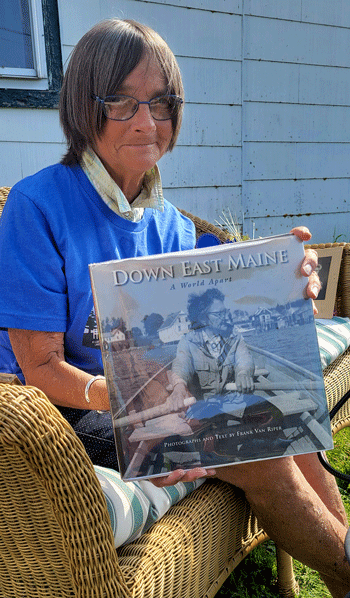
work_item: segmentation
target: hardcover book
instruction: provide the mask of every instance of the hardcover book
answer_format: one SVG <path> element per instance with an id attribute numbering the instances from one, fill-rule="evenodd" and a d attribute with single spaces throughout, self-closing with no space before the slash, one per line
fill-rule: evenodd
<path id="1" fill-rule="evenodd" d="M 118 461 L 122 477 L 127 480 L 163 476 L 178 468 L 187 470 L 198 466 L 213 467 L 331 449 L 333 445 L 311 299 L 305 299 L 306 278 L 299 273 L 304 254 L 303 244 L 291 233 L 256 240 L 173 253 L 91 264 L 90 271 L 101 349 L 111 408 Z"/>

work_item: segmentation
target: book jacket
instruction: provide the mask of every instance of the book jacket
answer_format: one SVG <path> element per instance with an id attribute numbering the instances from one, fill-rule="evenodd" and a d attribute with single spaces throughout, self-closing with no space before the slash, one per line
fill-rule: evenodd
<path id="1" fill-rule="evenodd" d="M 90 264 L 90 271 L 101 349 L 111 408 L 118 461 L 122 478 L 131 480 L 165 475 L 175 469 L 189 469 L 199 466 L 215 468 L 229 464 L 332 449 L 333 445 L 311 299 L 305 299 L 306 278 L 299 273 L 304 254 L 303 243 L 290 233 L 256 240 L 173 253 Z"/>

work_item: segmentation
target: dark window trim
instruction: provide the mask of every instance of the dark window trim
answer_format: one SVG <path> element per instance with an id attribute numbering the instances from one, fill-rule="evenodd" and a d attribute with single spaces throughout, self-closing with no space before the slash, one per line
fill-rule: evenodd
<path id="1" fill-rule="evenodd" d="M 19 89 L 0 89 L 0 107 L 27 108 L 57 108 L 58 104 L 58 99 L 62 81 L 62 59 L 57 0 L 42 0 L 43 21 L 45 42 L 46 59 L 48 79 L 48 90 Z"/>

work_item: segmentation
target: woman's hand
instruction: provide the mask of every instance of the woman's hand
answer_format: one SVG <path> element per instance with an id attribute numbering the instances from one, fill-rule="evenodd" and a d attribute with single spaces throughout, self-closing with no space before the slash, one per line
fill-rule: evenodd
<path id="1" fill-rule="evenodd" d="M 313 300 L 313 310 L 315 315 L 318 313 L 314 301 L 316 299 L 321 288 L 321 282 L 315 270 L 318 263 L 318 259 L 317 252 L 312 249 L 305 249 L 305 257 L 301 265 L 300 271 L 302 275 L 309 278 L 306 290 L 307 296 Z M 303 241 L 309 241 L 312 235 L 307 227 L 296 227 L 290 231 Z"/>
<path id="2" fill-rule="evenodd" d="M 199 478 L 208 477 L 216 475 L 216 470 L 212 468 L 204 469 L 206 468 L 198 467 L 188 471 L 180 470 L 182 469 L 175 470 L 168 475 L 157 478 L 151 478 L 150 480 L 155 486 L 160 487 L 172 486 L 179 482 L 192 482 Z"/>

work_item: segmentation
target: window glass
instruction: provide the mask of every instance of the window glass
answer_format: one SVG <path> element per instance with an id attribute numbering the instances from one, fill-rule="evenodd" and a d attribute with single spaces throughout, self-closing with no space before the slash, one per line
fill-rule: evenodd
<path id="1" fill-rule="evenodd" d="M 41 108 L 57 108 L 63 73 L 62 61 L 59 18 L 57 0 L 0 0 L 0 107 Z"/>
<path id="2" fill-rule="evenodd" d="M 34 69 L 33 47 L 30 18 L 29 4 L 29 0 L 1 0 L 0 5 L 0 65 L 5 68 Z"/>

